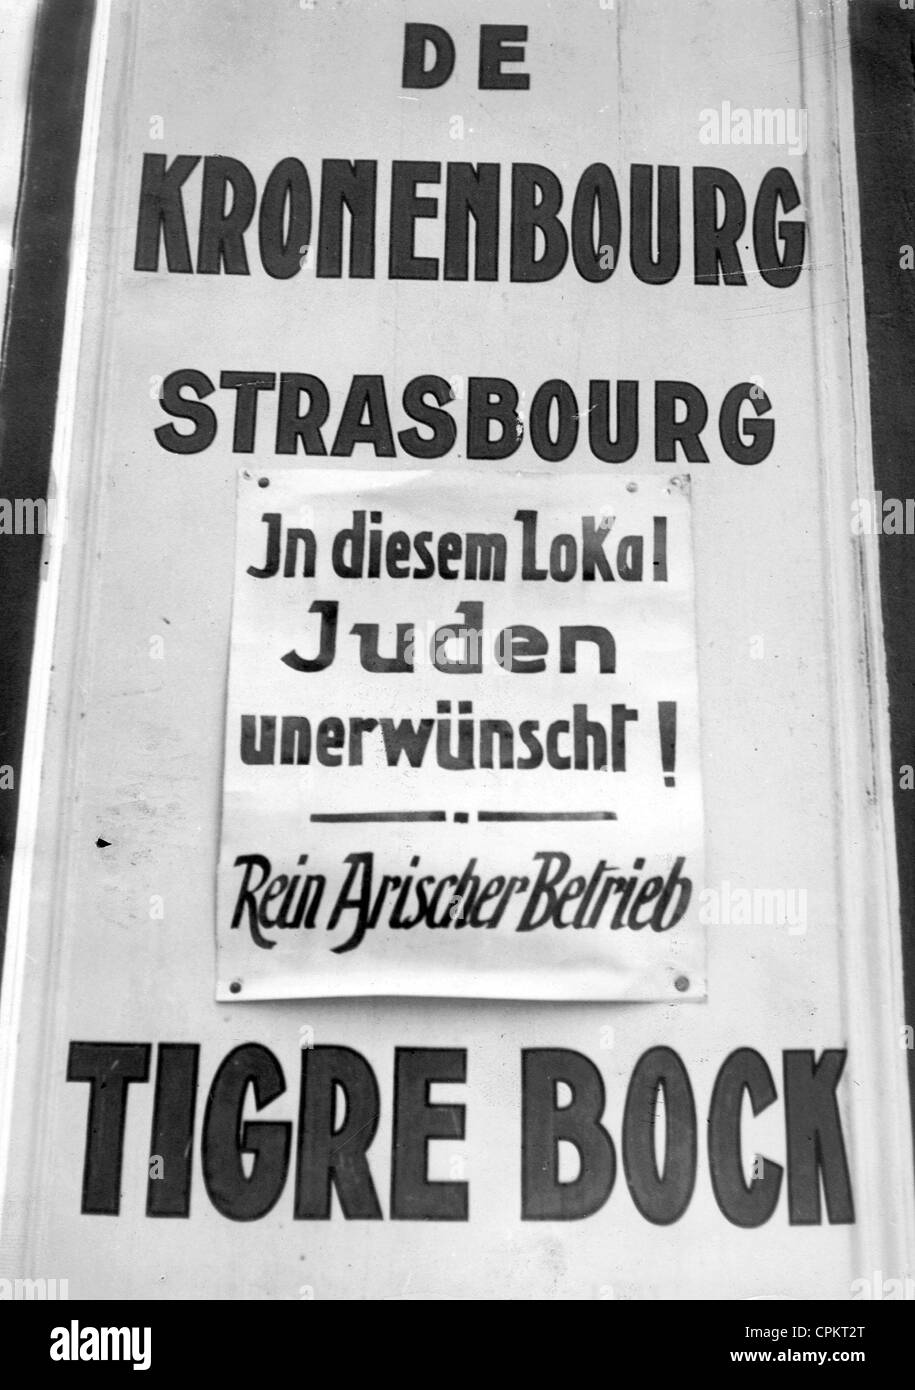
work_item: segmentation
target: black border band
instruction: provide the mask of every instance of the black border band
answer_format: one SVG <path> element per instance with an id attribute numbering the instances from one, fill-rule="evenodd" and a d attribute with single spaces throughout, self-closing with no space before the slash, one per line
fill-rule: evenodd
<path id="1" fill-rule="evenodd" d="M 902 9 L 896 0 L 852 0 L 849 10 L 857 160 L 875 486 L 884 496 L 902 499 L 915 494 L 915 269 L 902 269 L 904 247 L 915 248 L 915 11 Z M 879 571 L 889 693 L 895 819 L 904 965 L 905 1021 L 915 1025 L 915 791 L 900 788 L 900 768 L 915 764 L 915 535 L 879 536 Z M 915 1127 L 915 1051 L 908 1049 L 910 1100 Z M 867 931 L 868 922 L 852 923 L 854 930 Z"/>
<path id="2" fill-rule="evenodd" d="M 95 5 L 94 0 L 43 0 L 37 15 L 30 73 L 26 125 L 0 377 L 0 496 L 7 499 L 47 499 L 69 272 L 69 253 L 88 64 Z M 0 766 L 12 767 L 14 786 L 0 791 L 0 979 L 2 970 L 17 817 L 23 777 L 22 756 L 38 598 L 43 567 L 43 535 L 0 535 Z"/>

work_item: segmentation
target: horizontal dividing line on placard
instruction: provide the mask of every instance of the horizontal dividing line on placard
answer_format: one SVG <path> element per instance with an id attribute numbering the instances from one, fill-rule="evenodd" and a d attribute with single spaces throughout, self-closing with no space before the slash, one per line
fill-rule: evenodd
<path id="1" fill-rule="evenodd" d="M 563 821 L 616 821 L 617 813 L 610 811 L 552 812 L 490 812 L 480 811 L 477 818 L 482 822 L 514 822 Z"/>
<path id="2" fill-rule="evenodd" d="M 334 813 L 311 813 L 310 822 L 330 824 L 418 822 L 445 822 L 448 818 L 447 812 L 440 810 L 428 811 L 401 811 Z M 492 812 L 481 811 L 476 813 L 476 819 L 480 822 L 491 822 L 609 821 L 617 821 L 617 813 L 610 811 L 527 812 L 496 811 Z M 453 820 L 458 823 L 468 823 L 468 812 L 453 812 Z"/>
<path id="3" fill-rule="evenodd" d="M 420 822 L 442 822 L 448 819 L 445 811 L 392 811 L 390 812 L 343 813 L 314 813 L 310 815 L 310 821 L 318 823 Z"/>

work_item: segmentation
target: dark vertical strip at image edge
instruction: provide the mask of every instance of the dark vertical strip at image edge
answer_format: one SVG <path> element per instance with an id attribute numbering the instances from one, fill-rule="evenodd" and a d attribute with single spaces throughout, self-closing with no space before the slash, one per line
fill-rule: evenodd
<path id="1" fill-rule="evenodd" d="M 29 76 L 27 111 L 0 371 L 0 496 L 7 501 L 44 499 L 47 504 L 68 283 L 71 232 L 95 0 L 43 0 L 37 11 Z M 0 983 L 2 976 L 17 820 L 24 779 L 40 775 L 37 768 L 24 769 L 22 761 L 37 608 L 42 574 L 44 537 L 40 534 L 3 534 L 0 541 L 0 765 L 13 768 L 13 786 L 0 791 Z"/>
<path id="2" fill-rule="evenodd" d="M 886 497 L 905 499 L 915 486 L 915 269 L 902 269 L 903 247 L 915 247 L 915 14 L 892 0 L 850 0 L 849 28 L 860 210 L 862 255 L 875 488 Z M 915 535 L 878 536 L 882 612 L 889 692 L 891 757 L 894 774 L 894 814 L 898 864 L 906 1024 L 915 1024 L 915 791 L 900 787 L 900 767 L 915 764 Z M 915 1052 L 908 1050 L 910 1105 L 915 1128 Z M 848 924 L 853 931 L 867 931 L 867 922 Z"/>

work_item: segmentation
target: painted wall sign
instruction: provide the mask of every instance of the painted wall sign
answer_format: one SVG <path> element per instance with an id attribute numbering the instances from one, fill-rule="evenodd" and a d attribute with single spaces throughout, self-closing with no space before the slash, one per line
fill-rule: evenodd
<path id="1" fill-rule="evenodd" d="M 87 92 L 52 472 L 64 524 L 45 537 L 14 870 L 0 1012 L 0 1278 L 65 1278 L 74 1298 L 858 1298 L 877 1270 L 904 1282 L 915 1221 L 876 545 L 852 525 L 855 501 L 873 493 L 845 6 L 750 0 L 486 1 L 98 0 Z"/>

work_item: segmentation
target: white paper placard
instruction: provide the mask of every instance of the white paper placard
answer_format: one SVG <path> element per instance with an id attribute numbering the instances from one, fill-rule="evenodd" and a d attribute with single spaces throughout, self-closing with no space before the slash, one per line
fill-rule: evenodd
<path id="1" fill-rule="evenodd" d="M 428 472 L 285 470 L 240 473 L 218 905 L 218 999 L 388 994 L 560 999 L 657 1000 L 705 997 L 705 945 L 698 911 L 702 872 L 702 825 L 689 485 L 685 477 Z"/>

